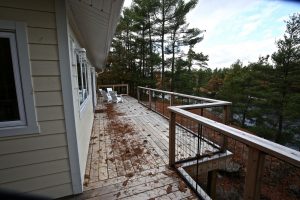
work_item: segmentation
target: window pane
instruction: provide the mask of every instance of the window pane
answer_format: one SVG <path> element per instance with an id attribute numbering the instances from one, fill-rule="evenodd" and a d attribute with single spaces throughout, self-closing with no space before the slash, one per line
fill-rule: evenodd
<path id="1" fill-rule="evenodd" d="M 79 95 L 80 105 L 83 101 L 83 97 L 82 88 L 82 79 L 81 66 L 78 55 L 77 56 L 77 69 L 78 83 L 79 91 Z"/>
<path id="2" fill-rule="evenodd" d="M 9 38 L 0 38 L 0 71 L 1 69 L 0 78 L 0 122 L 7 121 L 11 121 L 20 120 L 18 104 L 15 83 L 13 68 L 11 52 L 10 42 Z"/>
<path id="3" fill-rule="evenodd" d="M 82 64 L 83 70 L 82 71 L 83 85 L 83 89 L 84 93 L 83 91 L 84 96 L 84 99 L 88 98 L 87 97 L 87 86 L 86 71 L 86 64 L 84 63 Z"/>
<path id="4" fill-rule="evenodd" d="M 85 71 L 86 79 L 86 85 L 87 97 L 89 93 L 89 89 L 88 80 L 89 80 L 88 77 L 88 66 L 86 62 L 85 65 L 85 69 L 86 73 Z"/>

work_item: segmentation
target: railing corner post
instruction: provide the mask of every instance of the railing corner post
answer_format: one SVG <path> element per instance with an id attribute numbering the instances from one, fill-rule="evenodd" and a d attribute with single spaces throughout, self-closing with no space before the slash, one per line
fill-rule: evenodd
<path id="1" fill-rule="evenodd" d="M 229 105 L 224 105 L 223 110 L 223 123 L 227 125 L 229 124 L 230 120 L 230 109 Z M 225 152 L 228 144 L 228 142 L 227 138 L 224 134 L 223 136 L 223 143 L 221 147 L 221 151 L 224 152 Z"/>
<path id="2" fill-rule="evenodd" d="M 223 112 L 224 117 L 223 118 L 223 123 L 227 125 L 228 124 L 229 124 L 231 120 L 230 113 L 230 106 L 228 105 L 224 105 Z"/>
<path id="3" fill-rule="evenodd" d="M 175 143 L 176 127 L 176 113 L 175 113 L 171 111 L 170 110 L 169 127 L 169 165 L 170 167 L 174 167 L 175 165 Z"/>
<path id="4" fill-rule="evenodd" d="M 140 87 L 138 85 L 137 92 L 138 103 L 140 103 Z"/>
<path id="5" fill-rule="evenodd" d="M 174 103 L 174 94 L 171 94 L 170 99 L 170 105 L 171 107 Z"/>
<path id="6" fill-rule="evenodd" d="M 151 111 L 152 97 L 152 92 L 149 88 L 148 90 L 149 98 L 149 108 Z"/>
<path id="7" fill-rule="evenodd" d="M 260 199 L 260 195 L 261 181 L 263 173 L 264 162 L 265 158 L 265 154 L 257 149 L 249 147 L 247 165 L 247 169 L 245 181 L 244 195 L 244 199 L 247 200 L 256 200 Z"/>

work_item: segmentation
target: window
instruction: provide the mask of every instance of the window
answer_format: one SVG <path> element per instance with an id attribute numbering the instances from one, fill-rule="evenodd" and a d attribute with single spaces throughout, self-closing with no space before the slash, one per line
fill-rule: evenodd
<path id="1" fill-rule="evenodd" d="M 88 67 L 85 55 L 85 50 L 83 49 L 79 49 L 77 52 L 77 57 L 76 55 L 77 63 L 77 70 L 78 78 L 79 96 L 79 100 L 81 106 L 85 101 L 87 98 L 89 94 L 88 81 Z"/>
<path id="2" fill-rule="evenodd" d="M 15 34 L 8 32 L 0 32 L 0 67 L 1 65 L 0 83 L 0 127 L 13 126 L 18 125 L 22 125 L 26 124 L 24 113 L 23 98 L 22 92 L 20 87 L 20 82 L 18 62 L 17 61 L 18 59 L 16 47 Z"/>
<path id="3" fill-rule="evenodd" d="M 0 136 L 6 136 L 35 133 L 39 132 L 34 105 L 34 100 L 33 96 L 31 78 L 27 40 L 26 27 L 24 23 L 0 20 L 0 65 L 1 69 L 0 78 Z"/>

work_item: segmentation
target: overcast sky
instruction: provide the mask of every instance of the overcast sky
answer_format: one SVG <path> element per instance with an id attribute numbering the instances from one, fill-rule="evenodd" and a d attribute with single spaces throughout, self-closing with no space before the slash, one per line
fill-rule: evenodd
<path id="1" fill-rule="evenodd" d="M 209 60 L 208 64 L 210 68 L 215 68 L 228 67 L 238 59 L 245 63 L 257 61 L 258 57 L 273 53 L 276 49 L 275 40 L 281 38 L 284 33 L 285 27 L 284 20 L 288 19 L 291 14 L 296 12 L 300 12 L 300 4 L 295 1 L 256 0 L 199 0 L 196 8 L 189 13 L 187 17 L 187 22 L 190 23 L 190 27 L 196 27 L 202 30 L 206 30 L 204 36 L 204 40 L 195 47 L 196 51 L 209 55 Z M 131 0 L 125 0 L 124 6 L 130 6 Z"/>

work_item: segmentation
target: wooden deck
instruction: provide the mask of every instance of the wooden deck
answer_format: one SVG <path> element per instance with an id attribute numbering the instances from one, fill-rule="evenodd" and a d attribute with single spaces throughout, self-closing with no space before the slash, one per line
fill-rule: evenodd
<path id="1" fill-rule="evenodd" d="M 169 125 L 167 120 L 139 104 L 136 99 L 125 95 L 123 103 L 115 104 L 109 104 L 99 103 L 95 117 L 93 131 L 90 144 L 84 184 L 84 194 L 69 198 L 72 199 L 139 199 L 198 199 L 173 170 L 168 169 L 168 139 Z"/>

